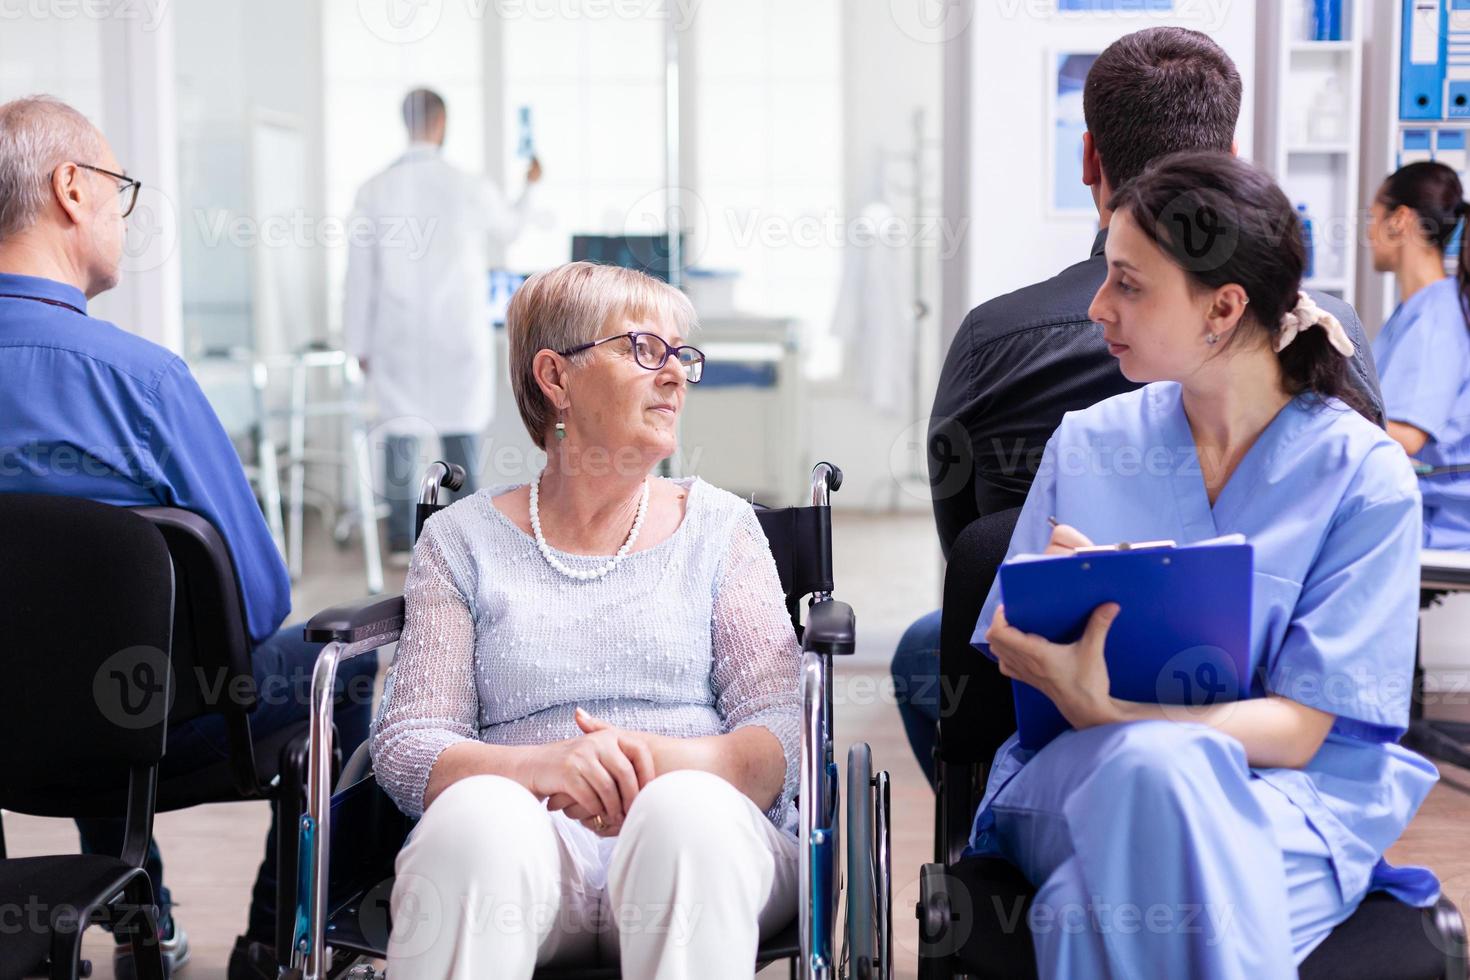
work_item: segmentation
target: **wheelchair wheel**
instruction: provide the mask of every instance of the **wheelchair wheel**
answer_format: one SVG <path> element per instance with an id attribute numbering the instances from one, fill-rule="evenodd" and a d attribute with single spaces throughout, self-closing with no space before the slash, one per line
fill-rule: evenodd
<path id="1" fill-rule="evenodd" d="M 847 773 L 847 943 L 850 954 L 850 976 L 856 980 L 874 980 L 878 977 L 877 910 L 874 852 L 872 773 L 871 753 L 867 743 L 858 743 L 849 748 Z"/>

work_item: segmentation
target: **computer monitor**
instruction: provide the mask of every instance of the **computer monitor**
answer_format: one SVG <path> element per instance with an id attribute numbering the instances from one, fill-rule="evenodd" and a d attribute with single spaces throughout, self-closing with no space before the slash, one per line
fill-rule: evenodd
<path id="1" fill-rule="evenodd" d="M 572 241 L 572 261 L 586 261 L 635 269 L 666 282 L 670 279 L 670 251 L 668 235 L 574 235 Z M 685 236 L 680 234 L 681 255 L 688 255 L 684 250 Z"/>
<path id="2" fill-rule="evenodd" d="M 489 291 L 490 321 L 493 326 L 502 327 L 506 324 L 509 303 L 513 294 L 526 279 L 526 275 L 496 268 L 489 271 Z"/>

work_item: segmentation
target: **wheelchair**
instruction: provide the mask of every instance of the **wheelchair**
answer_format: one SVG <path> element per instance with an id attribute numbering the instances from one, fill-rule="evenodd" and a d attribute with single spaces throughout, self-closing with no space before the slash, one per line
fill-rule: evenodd
<path id="1" fill-rule="evenodd" d="M 800 891 L 796 921 L 759 946 L 757 967 L 788 959 L 791 976 L 811 980 L 892 978 L 892 951 L 888 774 L 874 773 L 868 745 L 853 745 L 848 757 L 847 864 L 849 881 L 846 938 L 840 951 L 835 942 L 841 892 L 841 795 L 833 748 L 832 657 L 855 651 L 855 616 L 850 606 L 833 598 L 829 495 L 842 485 L 839 468 L 821 462 L 813 469 L 810 506 L 756 510 L 777 565 L 792 624 L 801 642 L 802 735 L 798 794 Z M 384 957 L 391 926 L 389 906 L 396 854 L 413 826 L 374 781 L 366 744 L 347 762 L 332 789 L 331 689 L 339 663 L 396 641 L 405 623 L 403 596 L 378 596 L 329 609 L 309 620 L 306 639 L 325 643 L 314 670 L 304 814 L 299 819 L 299 870 L 293 939 L 282 977 L 305 980 L 344 976 L 370 978 L 377 974 L 363 959 Z M 424 477 L 417 515 L 418 528 L 437 509 L 440 489 L 459 490 L 465 475 L 460 467 L 437 461 Z M 566 980 L 619 977 L 616 964 L 537 969 L 537 978 Z M 810 598 L 804 627 L 801 620 L 800 599 Z"/>
<path id="2" fill-rule="evenodd" d="M 919 920 L 919 977 L 924 980 L 957 977 L 1014 979 L 1038 976 L 1027 917 L 1036 889 L 1004 858 L 963 855 L 993 756 L 1016 727 L 1010 681 L 969 645 L 981 608 L 1007 551 L 1020 509 L 990 514 L 971 523 L 954 542 L 945 576 L 940 648 L 941 700 L 937 762 L 934 863 L 922 867 L 916 915 Z M 1465 926 L 1455 905 L 1443 896 L 1433 909 L 1414 908 L 1381 891 L 1371 895 L 1300 964 L 1300 977 L 1313 980 L 1466 980 Z"/>

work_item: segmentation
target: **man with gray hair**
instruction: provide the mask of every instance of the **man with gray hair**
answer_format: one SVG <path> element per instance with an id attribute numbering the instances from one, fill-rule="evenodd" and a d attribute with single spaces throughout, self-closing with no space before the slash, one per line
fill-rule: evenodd
<path id="1" fill-rule="evenodd" d="M 252 648 L 252 668 L 260 698 L 251 714 L 252 734 L 261 740 L 308 716 L 305 693 L 319 645 L 305 643 L 300 626 L 278 628 L 290 610 L 290 582 L 230 439 L 182 359 L 159 346 L 87 314 L 87 301 L 118 284 L 126 221 L 142 184 L 126 174 L 103 135 L 78 111 L 51 97 L 32 97 L 0 105 L 0 379 L 0 493 L 36 493 L 84 497 L 119 506 L 175 506 L 201 514 L 221 533 L 232 554 Z M 216 763 L 229 752 L 222 718 L 209 716 L 170 727 L 160 774 L 167 779 L 185 776 Z M 248 929 L 231 961 L 230 977 L 275 976 L 274 969 L 251 970 L 251 950 L 274 943 L 275 848 L 270 840 L 257 880 Z M 366 737 L 371 713 L 371 688 L 377 662 L 348 662 L 335 718 L 346 751 Z M 188 941 L 171 916 L 158 848 L 151 842 L 146 866 L 158 900 L 166 966 L 176 969 L 188 958 Z M 122 819 L 78 820 L 84 851 L 119 854 L 123 838 Z M 131 948 L 119 945 L 113 969 L 120 978 L 135 974 Z"/>

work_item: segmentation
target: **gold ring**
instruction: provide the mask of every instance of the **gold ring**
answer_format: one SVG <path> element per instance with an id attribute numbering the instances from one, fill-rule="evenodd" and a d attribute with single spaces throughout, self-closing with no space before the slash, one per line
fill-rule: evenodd
<path id="1" fill-rule="evenodd" d="M 605 828 L 604 822 L 601 814 L 596 814 L 593 819 L 595 825 L 598 830 L 604 830 Z"/>

